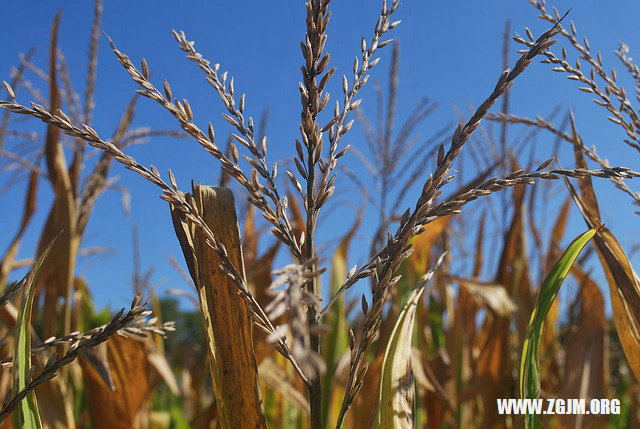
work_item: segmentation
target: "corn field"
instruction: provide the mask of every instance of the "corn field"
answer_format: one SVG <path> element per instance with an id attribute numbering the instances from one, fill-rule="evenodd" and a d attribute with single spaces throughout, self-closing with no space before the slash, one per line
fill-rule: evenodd
<path id="1" fill-rule="evenodd" d="M 352 61 L 337 61 L 330 55 L 334 1 L 308 0 L 286 6 L 300 9 L 299 33 L 288 36 L 301 51 L 287 66 L 298 71 L 296 116 L 289 141 L 267 138 L 272 125 L 267 110 L 257 111 L 250 91 L 225 68 L 225 41 L 215 53 L 202 50 L 183 30 L 167 28 L 177 47 L 158 41 L 147 58 L 126 54 L 136 38 L 120 41 L 103 21 L 103 9 L 119 7 L 95 0 L 89 34 L 72 33 L 88 44 L 81 71 L 76 70 L 77 46 L 63 46 L 61 30 L 75 25 L 61 11 L 51 17 L 49 38 L 39 46 L 8 46 L 16 57 L 0 88 L 0 190 L 18 198 L 0 196 L 9 222 L 3 222 L 0 247 L 0 428 L 408 428 L 640 428 L 640 279 L 634 269 L 633 227 L 640 203 L 635 159 L 640 151 L 640 70 L 623 42 L 604 58 L 577 29 L 570 12 L 540 0 L 523 1 L 540 33 L 507 21 L 499 32 L 502 44 L 486 48 L 501 53 L 502 63 L 481 97 L 451 123 L 434 124 L 433 116 L 444 107 L 428 97 L 407 109 L 401 96 L 401 43 L 393 34 L 416 16 L 404 15 L 400 0 L 365 2 L 376 17 L 359 44 L 344 47 Z M 166 219 L 167 230 L 154 231 L 150 221 L 132 225 L 132 266 L 120 267 L 101 282 L 125 283 L 130 305 L 116 312 L 102 303 L 81 262 L 111 252 L 91 239 L 90 221 L 108 235 L 113 224 L 131 220 L 99 217 L 106 195 L 116 190 L 125 213 L 142 201 L 126 187 L 127 181 L 140 182 L 145 194 L 162 198 L 164 210 L 148 209 L 144 217 Z M 525 116 L 515 109 L 512 88 L 525 83 L 532 67 L 542 68 L 549 80 L 563 76 L 567 95 L 550 115 Z M 121 94 L 124 106 L 110 132 L 97 126 L 102 105 L 98 94 L 103 62 L 134 90 Z M 191 65 L 187 79 L 206 82 L 209 111 L 193 110 L 181 83 L 161 77 L 169 71 L 153 66 L 159 51 L 163 60 Z M 610 127 L 609 141 L 592 142 L 571 105 L 594 101 L 597 115 L 591 127 Z M 140 260 L 152 249 L 164 246 L 160 236 L 170 237 L 177 250 L 145 271 Z M 169 269 L 181 283 L 158 289 L 151 268 Z M 161 116 L 162 127 L 139 126 L 136 117 Z M 184 146 L 200 147 L 198 160 L 185 160 Z M 154 146 L 157 139 L 175 143 L 170 155 Z M 543 405 L 541 409 L 512 410 L 508 403 Z M 209 175 L 185 176 L 182 162 Z M 157 242 L 141 241 L 138 234 L 158 236 Z M 609 164 L 622 153 L 624 165 Z M 91 8 L 68 3 L 68 9 Z"/>

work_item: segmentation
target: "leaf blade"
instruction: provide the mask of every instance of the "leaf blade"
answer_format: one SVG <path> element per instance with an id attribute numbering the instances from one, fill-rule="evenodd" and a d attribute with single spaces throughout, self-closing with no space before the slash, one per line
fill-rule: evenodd
<path id="1" fill-rule="evenodd" d="M 411 372 L 411 342 L 416 309 L 425 287 L 423 286 L 412 291 L 402 309 L 395 325 L 384 355 L 380 385 L 378 410 L 374 428 L 400 427 L 411 427 L 413 420 L 413 376 Z"/>
<path id="2" fill-rule="evenodd" d="M 540 289 L 530 320 L 523 346 L 520 365 L 520 377 L 519 390 L 521 398 L 537 399 L 540 391 L 538 368 L 538 353 L 542 337 L 545 319 L 551 307 L 564 280 L 581 251 L 597 232 L 599 228 L 593 228 L 577 237 L 567 248 L 563 254 L 553 267 L 545 279 Z M 525 426 L 529 428 L 540 428 L 540 421 L 536 415 L 525 415 Z"/>
<path id="3" fill-rule="evenodd" d="M 17 324 L 18 329 L 15 344 L 13 370 L 13 391 L 18 392 L 22 390 L 27 386 L 30 373 L 32 367 L 31 362 L 31 317 L 36 288 L 41 268 L 52 247 L 53 241 L 44 251 L 30 272 L 27 276 L 24 293 L 25 298 L 19 316 Z M 34 391 L 30 391 L 24 399 L 20 401 L 14 414 L 14 424 L 18 427 L 22 427 L 28 429 L 40 429 L 42 425 L 38 409 L 36 397 Z"/>

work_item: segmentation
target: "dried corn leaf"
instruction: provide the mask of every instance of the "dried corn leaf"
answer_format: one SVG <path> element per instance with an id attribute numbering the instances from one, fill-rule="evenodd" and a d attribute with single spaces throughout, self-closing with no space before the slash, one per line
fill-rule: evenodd
<path id="1" fill-rule="evenodd" d="M 512 317 L 502 317 L 497 313 L 491 313 L 490 317 L 486 317 L 475 339 L 473 347 L 480 353 L 471 363 L 472 375 L 478 387 L 479 398 L 484 409 L 494 409 L 497 398 L 509 397 L 517 387 L 512 376 L 513 360 L 511 356 L 512 342 Z M 513 193 L 513 216 L 509 227 L 503 239 L 503 246 L 494 282 L 505 287 L 508 295 L 519 310 L 515 315 L 518 341 L 524 338 L 528 321 L 528 310 L 531 306 L 529 270 L 527 255 L 524 213 L 525 186 L 515 186 Z M 501 427 L 504 423 L 504 418 L 496 413 L 485 413 L 483 425 L 487 427 Z M 518 169 L 517 165 L 513 162 L 513 168 Z"/>
<path id="2" fill-rule="evenodd" d="M 59 138 L 61 132 L 57 126 L 49 125 L 47 129 L 45 147 L 45 157 L 49 179 L 54 192 L 54 201 L 40 239 L 40 251 L 51 241 L 53 237 L 58 236 L 51 255 L 43 272 L 43 280 L 45 287 L 45 302 L 43 312 L 43 332 L 45 337 L 58 335 L 57 328 L 62 318 L 63 332 L 69 332 L 71 311 L 69 303 L 70 299 L 78 242 L 75 232 L 76 217 L 76 204 L 71 181 L 68 172 L 62 145 Z M 57 13 L 51 34 L 49 73 L 50 112 L 55 115 L 60 107 L 60 97 L 57 86 L 56 67 L 58 28 L 61 14 Z M 58 302 L 60 297 L 65 298 L 65 308 L 63 318 L 58 313 Z"/>
<path id="3" fill-rule="evenodd" d="M 220 258 L 207 243 L 204 234 L 190 225 L 174 209 L 172 213 L 174 226 L 192 277 L 198 289 L 200 308 L 204 321 L 216 402 L 223 427 L 265 427 L 266 423 L 262 405 L 257 367 L 253 347 L 251 319 L 246 304 L 237 294 L 237 286 L 220 267 Z M 232 262 L 244 277 L 244 268 L 239 230 L 233 195 L 229 189 L 197 185 L 193 192 L 193 197 L 200 213 L 218 241 L 224 245 Z"/>
<path id="4" fill-rule="evenodd" d="M 96 346 L 82 354 L 83 360 L 86 364 L 90 364 L 105 384 L 110 390 L 114 391 L 116 387 L 114 383 L 109 364 L 107 343 L 103 343 Z"/>
<path id="5" fill-rule="evenodd" d="M 559 300 L 554 300 L 552 305 L 547 314 L 541 346 L 541 351 L 540 355 L 546 357 L 541 363 L 541 371 L 542 377 L 541 382 L 543 389 L 550 391 L 557 391 L 560 380 L 560 371 L 556 348 L 556 323 L 558 315 Z M 556 260 L 560 257 L 561 251 L 560 245 L 565 231 L 571 206 L 571 199 L 567 198 L 562 206 L 553 226 L 550 238 L 549 246 L 546 257 L 545 272 L 549 272 Z"/>
<path id="6" fill-rule="evenodd" d="M 248 272 L 250 267 L 251 267 L 258 257 L 258 247 L 260 234 L 255 227 L 254 212 L 255 210 L 253 204 L 248 204 L 245 216 L 245 220 L 243 232 L 243 255 Z"/>
<path id="7" fill-rule="evenodd" d="M 103 381 L 103 376 L 82 355 L 79 360 L 82 370 L 92 428 L 97 429 L 105 428 L 116 429 L 132 428 L 137 413 L 150 393 L 149 374 L 150 366 L 147 359 L 147 354 L 144 343 L 133 339 L 114 336 L 107 343 L 107 355 L 115 390 L 111 390 Z"/>
<path id="8" fill-rule="evenodd" d="M 411 360 L 412 349 L 411 344 L 416 310 L 420 299 L 426 287 L 422 286 L 411 293 L 401 311 L 386 349 L 382 366 L 382 373 L 379 392 L 379 398 L 375 428 L 401 428 L 412 427 L 413 423 L 414 403 L 414 390 L 415 390 Z"/>
<path id="9" fill-rule="evenodd" d="M 298 200 L 295 195 L 290 192 L 287 192 L 287 198 L 291 212 L 292 218 L 292 225 L 295 237 L 299 241 L 301 237 L 306 229 L 306 221 L 302 211 L 298 203 Z"/>
<path id="10" fill-rule="evenodd" d="M 408 281 L 413 285 L 431 264 L 431 250 L 434 244 L 441 236 L 446 229 L 454 215 L 449 215 L 440 217 L 425 226 L 425 231 L 414 237 L 411 242 L 414 250 L 409 259 L 410 265 L 414 272 L 415 278 L 409 277 Z"/>
<path id="11" fill-rule="evenodd" d="M 640 380 L 640 279 L 632 266 L 628 257 L 615 237 L 606 227 L 602 227 L 594 239 L 594 245 L 607 280 L 611 299 L 613 317 L 623 350 L 636 380 Z M 578 179 L 581 198 L 567 179 L 565 181 L 573 199 L 580 211 L 588 226 L 592 228 L 601 224 L 600 214 L 596 197 L 590 177 Z M 580 148 L 580 138 L 573 128 L 575 162 L 578 168 L 586 168 L 586 162 Z"/>
<path id="12" fill-rule="evenodd" d="M 564 235 L 569 215 L 571 205 L 571 199 L 567 198 L 563 205 L 553 226 L 550 239 L 549 248 L 547 254 L 545 273 L 548 272 L 560 255 L 560 244 Z M 554 303 L 548 314 L 546 323 L 548 328 L 545 331 L 545 342 L 550 343 L 555 336 L 555 324 L 558 314 L 558 305 L 556 300 Z"/>
<path id="13" fill-rule="evenodd" d="M 261 255 L 258 259 L 253 261 L 253 265 L 247 273 L 247 281 L 252 290 L 257 301 L 263 307 L 267 305 L 273 298 L 269 293 L 269 288 L 272 282 L 272 273 L 274 260 L 278 252 L 281 243 L 278 239 L 274 244 Z M 262 328 L 254 327 L 254 343 L 255 348 L 254 353 L 258 363 L 267 356 L 273 352 L 273 344 L 267 340 L 268 335 Z M 273 321 L 276 325 L 281 322 L 277 319 Z M 282 315 L 281 319 L 285 318 Z"/>
<path id="14" fill-rule="evenodd" d="M 508 293 L 520 311 L 516 314 L 516 325 L 520 343 L 525 336 L 528 323 L 528 317 L 532 302 L 529 268 L 526 239 L 524 213 L 524 203 L 526 188 L 523 184 L 514 188 L 514 211 L 512 221 L 504 239 L 504 246 L 502 251 L 496 276 L 495 283 L 505 285 Z M 518 164 L 514 164 L 513 168 L 519 168 Z"/>
<path id="15" fill-rule="evenodd" d="M 475 253 L 473 273 L 473 277 L 478 277 L 481 273 L 483 265 L 484 259 L 484 233 L 486 221 L 486 212 L 483 212 L 480 220 L 480 224 L 478 228 L 478 232 L 475 249 Z"/>
<path id="16" fill-rule="evenodd" d="M 602 293 L 595 282 L 587 275 L 574 265 L 571 272 L 581 285 L 580 291 L 576 299 L 580 309 L 579 315 L 576 325 L 568 336 L 566 350 L 565 373 L 561 391 L 558 397 L 569 398 L 585 398 L 589 400 L 593 398 L 606 398 L 609 392 L 608 383 L 608 323 L 605 312 L 605 305 Z M 570 428 L 579 427 L 592 428 L 607 427 L 607 415 L 596 416 L 563 415 L 558 417 L 562 427 Z"/>
<path id="17" fill-rule="evenodd" d="M 379 353 L 373 360 L 368 369 L 364 377 L 364 381 L 361 389 L 361 393 L 370 393 L 357 395 L 352 407 L 351 412 L 347 414 L 346 421 L 344 427 L 363 428 L 369 428 L 373 426 L 376 414 L 372 411 L 376 409 L 376 404 L 378 399 L 375 393 L 380 389 L 382 365 L 384 356 L 384 353 Z"/>
<path id="18" fill-rule="evenodd" d="M 0 263 L 0 288 L 2 288 L 6 285 L 9 273 L 11 272 L 20 245 L 21 239 L 35 211 L 38 182 L 38 173 L 33 171 L 30 176 L 23 214 L 19 228 L 16 234 L 10 244 L 8 249 Z"/>

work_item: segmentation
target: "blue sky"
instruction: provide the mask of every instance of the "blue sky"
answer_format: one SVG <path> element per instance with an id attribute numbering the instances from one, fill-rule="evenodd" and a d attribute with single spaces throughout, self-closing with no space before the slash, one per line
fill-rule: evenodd
<path id="1" fill-rule="evenodd" d="M 175 96 L 188 98 L 200 127 L 212 120 L 222 146 L 230 129 L 220 116 L 222 105 L 197 68 L 183 56 L 171 34 L 171 29 L 184 30 L 202 54 L 235 76 L 236 92 L 247 92 L 246 110 L 257 119 L 264 108 L 269 108 L 268 132 L 271 162 L 288 157 L 298 133 L 300 105 L 297 83 L 300 79 L 301 52 L 298 45 L 304 34 L 304 2 L 285 0 L 279 2 L 247 1 L 223 2 L 105 1 L 102 28 L 137 65 L 143 56 L 148 60 L 154 82 L 159 86 L 165 77 L 170 83 Z M 513 30 L 524 34 L 525 25 L 537 36 L 550 26 L 536 18 L 537 12 L 527 1 L 403 1 L 396 17 L 404 22 L 392 34 L 401 44 L 397 118 L 404 118 L 425 95 L 441 106 L 417 129 L 425 137 L 458 118 L 453 105 L 465 112 L 477 105 L 491 92 L 500 73 L 503 25 L 510 16 Z M 132 263 L 131 234 L 133 224 L 139 225 L 142 266 L 154 269 L 152 281 L 158 290 L 186 287 L 167 261 L 168 254 L 182 261 L 165 203 L 158 198 L 158 189 L 117 165 L 112 171 L 131 192 L 131 218 L 125 220 L 118 192 L 108 191 L 97 204 L 85 237 L 84 247 L 105 246 L 117 251 L 107 256 L 80 259 L 78 272 L 87 279 L 99 304 L 124 305 L 130 300 Z M 84 88 L 89 33 L 93 14 L 92 1 L 42 1 L 36 8 L 32 2 L 7 2 L 0 19 L 3 37 L 0 46 L 0 73 L 6 81 L 19 53 L 36 46 L 35 64 L 46 69 L 50 25 L 57 9 L 63 9 L 59 45 L 66 56 L 76 88 Z M 518 79 L 511 92 L 512 112 L 526 116 L 547 115 L 557 106 L 575 109 L 578 127 L 588 146 L 594 145 L 615 165 L 636 166 L 637 155 L 622 143 L 623 135 L 574 83 L 550 71 L 550 67 L 535 63 Z M 594 1 L 550 3 L 562 11 L 572 7 L 570 19 L 574 20 L 580 35 L 588 35 L 592 50 L 602 50 L 605 62 L 622 71 L 612 52 L 621 40 L 640 50 L 636 22 L 640 9 L 638 2 L 613 1 L 604 6 Z M 218 163 L 193 141 L 157 138 L 142 146 L 132 147 L 128 152 L 144 164 L 154 164 L 163 174 L 171 167 L 184 191 L 192 179 L 211 184 L 218 175 Z M 339 75 L 349 71 L 362 37 L 370 38 L 379 9 L 379 1 L 347 0 L 334 1 L 327 48 Z M 135 85 L 115 59 L 102 35 L 101 40 L 93 127 L 105 138 L 111 135 Z M 629 251 L 639 229 L 629 200 L 607 183 L 598 185 L 605 220 Z M 360 198 L 352 192 L 337 193 L 340 206 L 319 230 L 328 248 L 349 227 Z M 0 251 L 4 251 L 19 222 L 25 182 L 0 196 L 0 204 L 10 209 L 0 211 Z M 19 257 L 31 257 L 51 201 L 49 184 L 41 182 L 38 211 L 26 235 Z M 176 129 L 174 119 L 151 101 L 140 100 L 135 125 L 163 129 Z M 361 263 L 369 246 L 366 238 L 375 226 L 375 214 L 370 212 L 354 245 L 350 264 Z M 385 50 L 371 77 L 386 85 L 391 51 Z M 553 139 L 544 133 L 536 141 L 540 162 L 551 152 Z M 375 116 L 375 95 L 370 84 L 362 93 L 364 111 Z M 343 143 L 364 147 L 361 130 L 356 126 Z M 584 231 L 584 223 L 575 216 L 567 236 Z M 328 91 L 340 97 L 339 79 L 334 78 Z M 567 150 L 559 160 L 566 166 L 573 165 Z M 33 83 L 46 94 L 46 86 L 30 73 Z M 31 100 L 24 90 L 17 96 L 22 103 Z M 517 46 L 511 45 L 511 64 L 515 63 Z M 353 167 L 357 159 L 349 155 L 344 161 Z M 353 188 L 344 180 L 343 189 Z M 409 196 L 406 207 L 416 199 Z"/>

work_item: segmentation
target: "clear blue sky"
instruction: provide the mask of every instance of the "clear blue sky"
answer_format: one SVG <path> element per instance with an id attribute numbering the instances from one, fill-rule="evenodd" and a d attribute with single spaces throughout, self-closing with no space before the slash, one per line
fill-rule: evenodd
<path id="1" fill-rule="evenodd" d="M 223 107 L 197 68 L 183 56 L 171 34 L 171 29 L 184 30 L 200 52 L 235 76 L 236 92 L 247 92 L 247 111 L 257 120 L 263 108 L 269 107 L 268 135 L 272 162 L 286 157 L 292 150 L 299 122 L 300 41 L 304 34 L 304 1 L 285 0 L 278 2 L 256 1 L 215 2 L 195 1 L 105 1 L 102 28 L 137 65 L 143 55 L 147 59 L 156 85 L 167 77 L 176 96 L 188 98 L 199 124 L 212 120 L 222 145 L 230 128 L 220 117 Z M 396 18 L 404 21 L 392 35 L 401 42 L 398 118 L 404 118 L 424 95 L 441 106 L 417 131 L 426 136 L 457 118 L 453 103 L 465 110 L 480 103 L 493 87 L 500 72 L 502 37 L 505 19 L 512 18 L 512 30 L 523 34 L 526 25 L 538 36 L 550 26 L 536 18 L 537 12 L 526 0 L 500 1 L 403 1 Z M 143 268 L 153 267 L 152 281 L 158 290 L 185 286 L 166 259 L 169 254 L 182 262 L 165 203 L 158 198 L 158 189 L 117 165 L 112 171 L 131 192 L 132 217 L 125 221 L 118 192 L 108 191 L 97 204 L 85 237 L 84 246 L 104 246 L 116 249 L 116 253 L 103 257 L 81 258 L 77 271 L 87 279 L 99 304 L 123 305 L 131 299 L 131 231 L 134 223 L 139 225 Z M 50 27 L 57 9 L 63 9 L 59 44 L 67 59 L 76 88 L 83 90 L 89 35 L 93 11 L 92 1 L 5 2 L 1 16 L 0 73 L 7 81 L 10 67 L 16 63 L 18 54 L 36 45 L 35 63 L 46 69 Z M 603 110 L 596 109 L 588 96 L 578 91 L 575 84 L 550 71 L 550 67 L 535 63 L 518 79 L 511 93 L 512 112 L 528 116 L 549 114 L 555 106 L 574 107 L 579 128 L 588 146 L 595 144 L 614 165 L 636 166 L 638 157 L 622 143 L 622 131 L 606 121 Z M 640 3 L 624 1 L 601 2 L 595 0 L 576 2 L 553 2 L 562 12 L 572 6 L 570 17 L 576 24 L 580 35 L 588 35 L 593 50 L 602 50 L 605 61 L 623 71 L 611 52 L 623 41 L 640 52 L 636 19 L 640 14 Z M 193 141 L 158 138 L 128 151 L 142 163 L 155 165 L 164 175 L 169 167 L 175 172 L 182 189 L 187 190 L 192 178 L 209 184 L 217 176 L 218 164 Z M 377 0 L 334 0 L 327 49 L 340 73 L 348 72 L 362 36 L 369 38 L 380 6 Z M 115 59 L 102 35 L 100 45 L 98 79 L 93 127 L 105 138 L 109 136 L 136 86 Z M 629 250 L 639 230 L 628 199 L 606 184 L 599 187 L 606 222 Z M 0 249 L 3 253 L 19 222 L 25 183 L 0 196 Z M 49 184 L 41 182 L 38 212 L 26 235 L 19 257 L 31 257 L 51 201 Z M 172 118 L 154 103 L 145 99 L 140 101 L 135 124 L 160 129 L 177 128 Z M 345 204 L 319 230 L 328 242 L 338 237 L 351 223 L 351 206 Z M 362 262 L 368 245 L 365 239 L 373 227 L 370 221 L 357 240 L 350 264 Z M 386 84 L 391 50 L 385 50 L 380 64 L 371 77 Z M 364 111 L 375 116 L 375 97 L 370 84 L 364 92 Z M 540 145 L 540 161 L 551 151 L 552 138 L 542 133 L 536 144 Z M 342 142 L 361 147 L 365 144 L 357 126 Z M 339 201 L 351 201 L 354 208 L 360 202 L 355 194 L 342 193 L 335 198 Z M 585 227 L 576 216 L 568 235 L 575 235 Z M 340 96 L 338 77 L 328 91 Z M 30 73 L 32 81 L 46 94 L 46 86 Z M 565 166 L 573 165 L 567 151 L 561 159 Z M 18 100 L 25 102 L 31 99 L 23 89 Z M 356 160 L 352 155 L 345 160 L 353 166 Z M 512 45 L 512 65 L 518 48 Z M 364 220 L 376 219 L 371 213 Z"/>

